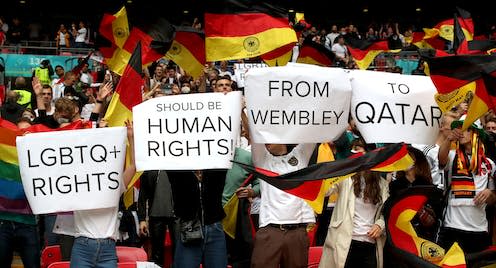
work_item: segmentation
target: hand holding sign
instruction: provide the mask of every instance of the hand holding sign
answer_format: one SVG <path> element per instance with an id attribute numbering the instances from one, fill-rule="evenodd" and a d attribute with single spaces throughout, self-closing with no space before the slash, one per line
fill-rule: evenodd
<path id="1" fill-rule="evenodd" d="M 351 74 L 351 83 L 353 90 L 353 94 L 351 102 L 351 112 L 358 129 L 367 143 L 395 143 L 400 142 L 426 144 L 434 144 L 438 133 L 441 112 L 434 100 L 436 90 L 429 77 L 394 74 L 381 72 L 355 70 Z"/>
<path id="2" fill-rule="evenodd" d="M 248 115 L 250 126 L 250 134 L 254 143 L 306 143 L 330 141 L 338 137 L 347 128 L 351 91 L 351 87 L 345 70 L 337 68 L 325 68 L 308 66 L 300 67 L 278 67 L 255 69 L 250 69 L 246 78 L 246 95 Z"/>
<path id="3" fill-rule="evenodd" d="M 230 168 L 235 146 L 240 132 L 240 114 L 241 92 L 233 92 L 225 94 L 219 93 L 207 93 L 188 95 L 180 95 L 155 98 L 134 107 L 133 111 L 136 148 L 136 166 L 139 171 L 160 169 L 175 170 L 207 169 L 220 168 Z"/>
<path id="4" fill-rule="evenodd" d="M 116 128 L 90 129 L 29 134 L 17 138 L 17 147 L 19 158 L 19 163 L 24 190 L 34 214 L 39 214 L 68 211 L 114 207 L 118 202 L 122 187 L 122 175 L 126 149 L 125 145 L 126 133 L 124 127 Z"/>

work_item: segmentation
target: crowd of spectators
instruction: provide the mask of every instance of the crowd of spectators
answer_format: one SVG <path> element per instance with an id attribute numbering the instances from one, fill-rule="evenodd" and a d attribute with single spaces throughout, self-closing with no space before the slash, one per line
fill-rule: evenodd
<path id="1" fill-rule="evenodd" d="M 395 196 L 403 189 L 416 185 L 434 185 L 448 192 L 450 201 L 446 207 L 447 216 L 442 218 L 443 208 L 425 209 L 419 217 L 419 225 L 426 230 L 426 237 L 442 224 L 440 245 L 448 249 L 452 241 L 458 241 L 466 252 L 475 252 L 486 249 L 492 242 L 494 218 L 486 210 L 492 210 L 496 199 L 493 179 L 495 154 L 496 118 L 492 111 L 480 119 L 479 123 L 463 133 L 453 122 L 463 117 L 471 100 L 470 95 L 465 101 L 443 116 L 436 149 L 427 153 L 422 145 L 408 148 L 415 161 L 415 166 L 408 170 L 388 175 L 371 172 L 360 173 L 338 184 L 328 194 L 339 194 L 334 202 L 326 202 L 324 213 L 316 218 L 311 209 L 300 199 L 280 191 L 267 183 L 255 181 L 248 185 L 229 185 L 229 171 L 175 172 L 166 171 L 146 172 L 142 178 L 142 190 L 136 203 L 127 209 L 121 207 L 122 215 L 132 215 L 131 210 L 137 210 L 139 226 L 135 226 L 133 217 L 121 217 L 120 229 L 122 235 L 115 239 L 122 245 L 141 246 L 151 240 L 150 260 L 164 266 L 163 249 L 165 230 L 169 229 L 175 245 L 174 261 L 178 267 L 196 267 L 202 262 L 208 267 L 224 267 L 228 262 L 243 267 L 305 267 L 307 259 L 308 240 L 307 232 L 316 222 L 325 230 L 315 241 L 317 246 L 324 246 L 321 267 L 384 267 L 395 267 L 402 260 L 392 259 L 386 249 L 382 255 L 385 241 L 385 226 L 381 208 L 390 195 Z M 92 71 L 88 63 L 84 63 L 81 71 L 65 71 L 62 66 L 51 67 L 49 62 L 42 62 L 43 67 L 33 73 L 32 79 L 17 77 L 0 109 L 0 116 L 22 128 L 39 123 L 51 128 L 58 128 L 79 120 L 95 122 L 98 127 L 106 127 L 107 123 L 103 117 L 119 80 L 118 76 L 100 66 L 99 71 Z M 195 79 L 172 61 L 161 59 L 143 69 L 143 100 L 173 95 L 240 90 L 231 62 L 206 63 L 202 76 Z M 388 24 L 380 28 L 368 27 L 366 32 L 362 32 L 353 25 L 340 27 L 332 25 L 329 32 L 312 26 L 304 32 L 302 37 L 321 44 L 333 51 L 346 68 L 356 68 L 345 45 L 346 36 L 372 41 L 386 39 L 397 48 L 411 49 L 412 28 L 400 32 L 399 24 Z M 250 143 L 247 125 L 244 121 L 240 146 L 248 156 L 256 155 L 257 166 L 284 173 L 303 168 L 309 164 L 315 145 L 256 145 Z M 446 165 L 458 175 L 464 167 L 453 168 L 454 152 L 468 153 L 473 145 L 469 135 L 481 135 L 483 130 L 488 138 L 485 142 L 487 152 L 477 156 L 486 159 L 482 164 L 483 174 L 476 170 L 463 178 L 475 182 L 476 191 L 469 201 L 463 203 L 454 201 L 448 187 L 452 174 L 440 177 Z M 220 223 L 223 217 L 221 195 L 235 194 L 252 208 L 251 215 L 245 215 L 258 231 L 255 237 L 250 236 L 251 231 L 243 230 L 237 241 L 224 237 Z M 61 244 L 64 249 L 73 246 L 53 231 L 53 215 L 41 215 L 21 224 L 5 218 L 0 221 L 29 226 L 35 232 L 41 229 L 41 244 L 32 246 L 31 259 L 38 257 L 42 246 Z M 206 213 L 203 224 L 205 238 L 201 243 L 191 245 L 180 239 L 173 220 L 186 220 L 199 210 Z M 335 154 L 344 158 L 358 152 L 366 152 L 371 145 L 366 144 L 351 121 L 348 130 L 336 141 L 329 144 Z M 57 47 L 87 47 L 89 33 L 83 21 L 69 29 L 62 24 L 53 39 L 57 41 Z M 9 45 L 15 45 L 24 40 L 19 19 L 14 19 L 9 27 L 4 21 L 2 31 Z M 13 250 L 0 247 L 1 266 L 6 267 Z M 459 144 L 462 151 L 450 150 L 452 142 Z M 195 197 L 208 203 L 205 208 L 197 203 Z M 477 236 L 476 244 L 466 237 Z M 15 244 L 17 250 L 28 245 Z M 27 252 L 20 250 L 24 261 Z M 63 258 L 68 260 L 71 255 L 65 254 Z M 30 267 L 40 267 L 34 262 Z M 402 72 L 396 68 L 391 71 Z"/>

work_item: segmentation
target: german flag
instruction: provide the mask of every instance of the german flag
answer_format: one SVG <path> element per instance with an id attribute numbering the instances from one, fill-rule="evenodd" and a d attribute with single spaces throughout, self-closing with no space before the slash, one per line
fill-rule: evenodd
<path id="1" fill-rule="evenodd" d="M 423 32 L 413 32 L 412 40 L 412 44 L 416 46 L 420 49 L 434 49 L 443 50 L 445 45 L 445 40 L 441 39 L 437 36 L 429 38 L 427 36 L 425 31 Z M 424 29 L 427 30 L 429 29 Z"/>
<path id="2" fill-rule="evenodd" d="M 216 61 L 257 57 L 284 46 L 288 44 L 297 42 L 296 34 L 294 30 L 290 27 L 287 14 L 284 9 L 273 6 L 265 2 L 255 2 L 247 0 L 219 0 L 209 5 L 213 8 L 205 13 L 206 57 L 206 61 Z"/>
<path id="3" fill-rule="evenodd" d="M 375 58 L 379 53 L 390 51 L 389 48 L 388 41 L 383 41 L 371 42 L 363 40 L 354 39 L 347 41 L 348 45 L 347 46 L 350 53 L 355 60 L 359 68 L 363 70 L 368 68 Z"/>
<path id="4" fill-rule="evenodd" d="M 123 47 L 129 35 L 129 25 L 128 21 L 126 8 L 122 7 L 118 12 L 112 15 L 108 14 L 104 14 L 104 15 L 100 24 L 99 30 L 100 34 L 121 49 Z"/>
<path id="5" fill-rule="evenodd" d="M 386 223 L 387 241 L 391 246 L 394 253 L 393 256 L 397 256 L 410 267 L 466 267 L 465 256 L 459 245 L 455 242 L 447 252 L 438 245 L 433 242 L 418 236 L 411 222 L 414 217 L 422 208 L 430 198 L 435 199 L 441 199 L 442 191 L 433 186 L 418 186 L 410 188 L 394 197 L 388 199 L 384 205 L 384 211 Z"/>
<path id="6" fill-rule="evenodd" d="M 453 50 L 455 54 L 465 54 L 469 53 L 468 42 L 473 39 L 473 24 L 470 13 L 462 9 L 457 8 L 457 12 L 454 16 L 453 37 L 452 42 L 453 46 Z M 472 31 L 471 33 L 466 30 L 465 31 L 462 29 L 468 29 L 472 26 Z"/>
<path id="7" fill-rule="evenodd" d="M 300 49 L 297 61 L 298 63 L 302 63 L 311 64 L 327 67 L 331 66 L 334 62 L 336 57 L 334 53 L 326 48 L 322 45 L 312 41 L 305 41 Z"/>
<path id="8" fill-rule="evenodd" d="M 121 78 L 116 88 L 106 113 L 105 117 L 110 127 L 119 126 L 124 126 L 126 120 L 132 120 L 132 108 L 136 105 L 142 102 L 142 97 L 141 88 L 143 81 L 141 77 L 142 68 L 141 55 L 141 43 L 138 42 Z"/>
<path id="9" fill-rule="evenodd" d="M 173 41 L 171 47 L 166 54 L 166 57 L 177 64 L 189 74 L 195 78 L 198 78 L 203 72 L 205 62 L 206 64 L 205 53 L 205 36 L 203 32 L 199 31 L 192 27 L 182 27 L 175 27 L 175 36 Z"/>
<path id="10" fill-rule="evenodd" d="M 260 56 L 265 63 L 269 66 L 271 67 L 278 66 L 285 66 L 291 59 L 293 55 L 293 49 L 295 45 L 295 44 L 291 43 Z"/>
<path id="11" fill-rule="evenodd" d="M 104 14 L 101 23 L 100 21 L 99 32 L 102 38 L 96 39 L 100 45 L 99 50 L 102 54 L 105 62 L 113 61 L 114 55 L 117 57 L 119 52 L 123 47 L 130 34 L 126 8 L 122 7 L 118 12 L 112 15 L 110 14 Z"/>
<path id="12" fill-rule="evenodd" d="M 386 172 L 404 170 L 413 165 L 413 160 L 409 155 L 405 144 L 399 143 L 383 147 L 354 158 L 343 159 L 330 162 L 324 162 L 312 165 L 306 168 L 285 174 L 280 175 L 271 171 L 236 162 L 248 171 L 254 173 L 256 177 L 260 178 L 275 187 L 288 193 L 292 194 L 305 200 L 311 205 L 314 201 L 318 199 L 323 187 L 322 180 L 326 179 L 326 183 L 330 186 L 343 180 L 358 172 L 368 170 Z"/>
<path id="13" fill-rule="evenodd" d="M 142 52 L 141 50 L 142 62 L 144 65 L 148 64 L 164 56 L 170 47 L 173 40 L 174 29 L 171 24 L 162 18 L 158 18 L 155 22 L 137 27 L 133 27 L 122 48 L 116 47 L 111 58 L 106 60 L 105 62 L 109 67 L 110 70 L 122 76 L 125 68 L 138 42 L 141 42 Z"/>
<path id="14" fill-rule="evenodd" d="M 141 89 L 143 82 L 141 75 L 142 69 L 141 42 L 138 42 L 131 57 L 130 58 L 122 76 L 116 88 L 104 118 L 106 119 L 110 127 L 119 126 L 124 126 L 126 121 L 132 121 L 132 108 L 136 105 L 142 102 L 142 96 Z M 129 183 L 130 188 L 124 195 L 124 203 L 127 208 L 134 202 L 133 188 L 132 187 L 141 175 L 141 172 L 135 174 L 130 184 Z M 131 158 L 127 155 L 127 162 Z"/>
<path id="15" fill-rule="evenodd" d="M 496 55 L 460 55 L 452 56 L 434 57 L 427 55 L 423 55 L 424 59 L 428 62 L 431 75 L 430 76 L 439 94 L 449 94 L 462 87 L 467 86 L 471 83 L 474 88 L 474 97 L 470 105 L 467 113 L 467 117 L 464 121 L 463 129 L 467 129 L 472 123 L 489 110 L 496 107 Z"/>
<path id="16" fill-rule="evenodd" d="M 435 40 L 435 38 L 440 37 L 446 40 L 453 42 L 454 48 L 455 53 L 459 54 L 463 54 L 468 52 L 467 45 L 463 43 L 473 40 L 474 32 L 474 26 L 473 21 L 469 12 L 458 7 L 457 6 L 456 11 L 453 19 L 445 20 L 439 23 L 431 29 L 427 28 L 424 28 L 425 35 L 423 39 L 430 39 Z M 437 47 L 431 47 L 437 49 L 444 49 Z"/>
<path id="17" fill-rule="evenodd" d="M 474 26 L 472 18 L 470 13 L 458 7 L 457 8 L 456 12 L 457 14 L 457 20 L 460 25 L 462 30 L 464 34 L 468 39 L 467 40 L 469 41 L 473 39 L 474 31 Z M 436 34 L 445 39 L 449 41 L 453 41 L 455 33 L 454 32 L 455 19 L 449 19 L 441 22 L 434 26 L 432 34 Z"/>

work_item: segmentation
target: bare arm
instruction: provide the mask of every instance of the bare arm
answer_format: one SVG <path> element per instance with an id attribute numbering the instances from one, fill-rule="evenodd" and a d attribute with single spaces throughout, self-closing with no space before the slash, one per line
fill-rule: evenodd
<path id="1" fill-rule="evenodd" d="M 33 91 L 35 92 L 38 110 L 46 110 L 45 104 L 43 100 L 42 91 L 42 86 L 38 77 L 33 77 L 32 82 Z"/>
<path id="2" fill-rule="evenodd" d="M 458 140 L 462 137 L 462 133 L 460 129 L 455 129 L 450 132 L 450 133 L 442 142 L 440 145 L 439 153 L 438 154 L 438 158 L 440 167 L 445 166 L 448 162 L 448 157 L 451 146 L 452 141 Z"/>
<path id="3" fill-rule="evenodd" d="M 99 115 L 102 111 L 103 103 L 106 99 L 108 95 L 112 92 L 112 88 L 113 88 L 112 82 L 107 82 L 101 86 L 97 94 L 96 101 L 95 105 L 93 109 L 90 117 L 90 121 L 97 121 L 99 117 Z"/>
<path id="4" fill-rule="evenodd" d="M 133 123 L 129 121 L 126 121 L 127 133 L 128 142 L 129 142 L 130 160 L 124 171 L 123 177 L 124 185 L 127 187 L 136 173 L 136 169 L 134 155 L 134 142 L 133 127 Z"/>

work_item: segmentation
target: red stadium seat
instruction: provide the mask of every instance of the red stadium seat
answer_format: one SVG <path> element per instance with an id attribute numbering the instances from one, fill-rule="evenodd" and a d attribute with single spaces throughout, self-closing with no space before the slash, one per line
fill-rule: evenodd
<path id="1" fill-rule="evenodd" d="M 322 253 L 323 247 L 319 246 L 309 247 L 308 260 L 308 267 L 318 267 L 318 265 L 320 262 L 321 257 Z"/>
<path id="2" fill-rule="evenodd" d="M 60 262 L 62 259 L 60 246 L 59 245 L 55 245 L 53 246 L 48 246 L 44 248 L 41 254 L 41 268 L 45 268 L 49 267 L 49 265 L 56 262 Z"/>
<path id="3" fill-rule="evenodd" d="M 316 234 L 318 227 L 318 223 L 316 223 L 307 233 L 307 235 L 309 239 L 309 245 L 310 247 L 315 246 L 316 241 L 315 240 Z"/>
<path id="4" fill-rule="evenodd" d="M 129 247 L 121 246 L 117 246 L 116 249 L 117 256 L 118 258 L 118 262 L 130 262 L 143 261 L 147 261 L 148 259 L 147 255 L 143 248 Z"/>
<path id="5" fill-rule="evenodd" d="M 50 268 L 70 268 L 70 262 L 66 261 L 67 262 L 56 262 L 52 263 L 47 267 Z"/>
<path id="6" fill-rule="evenodd" d="M 117 268 L 136 268 L 137 266 L 136 262 L 120 262 L 119 264 L 118 262 Z"/>
<path id="7" fill-rule="evenodd" d="M 171 237 L 169 230 L 167 230 L 166 233 L 165 243 L 164 252 L 164 262 L 163 267 L 170 267 L 172 266 L 173 258 L 173 247 Z"/>

